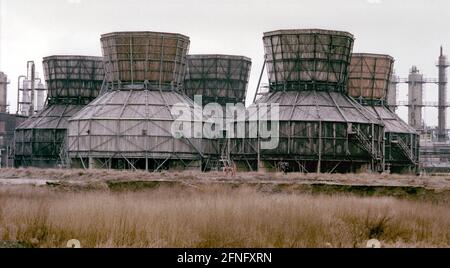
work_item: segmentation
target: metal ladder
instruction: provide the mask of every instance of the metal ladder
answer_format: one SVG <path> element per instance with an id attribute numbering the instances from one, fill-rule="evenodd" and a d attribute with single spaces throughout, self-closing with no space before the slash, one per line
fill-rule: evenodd
<path id="1" fill-rule="evenodd" d="M 370 154 L 371 157 L 375 160 L 380 161 L 381 159 L 372 149 L 372 145 L 368 140 L 370 139 L 358 128 L 353 126 L 351 134 L 355 135 L 359 142 L 360 147 Z"/>
<path id="2" fill-rule="evenodd" d="M 68 152 L 67 143 L 66 139 L 64 139 L 61 145 L 61 146 L 59 154 L 59 160 L 57 164 L 62 168 L 69 168 L 70 166 L 70 161 Z"/>
<path id="3" fill-rule="evenodd" d="M 396 138 L 398 139 L 392 141 L 393 144 L 397 145 L 398 148 L 401 149 L 402 152 L 412 163 L 417 164 L 416 160 L 414 158 L 413 153 L 406 143 L 400 138 Z"/>

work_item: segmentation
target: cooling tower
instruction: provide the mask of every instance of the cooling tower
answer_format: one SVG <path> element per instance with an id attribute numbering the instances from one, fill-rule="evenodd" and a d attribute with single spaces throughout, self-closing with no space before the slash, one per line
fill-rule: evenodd
<path id="1" fill-rule="evenodd" d="M 282 163 L 288 163 L 291 170 L 306 172 L 354 172 L 370 170 L 377 171 L 381 169 L 383 157 L 383 124 L 363 107 L 347 95 L 348 66 L 350 62 L 354 39 L 352 34 L 346 32 L 315 29 L 303 29 L 299 30 L 281 30 L 265 33 L 263 38 L 265 49 L 270 89 L 268 93 L 251 106 L 257 110 L 260 118 L 268 115 L 273 108 L 261 109 L 261 105 L 279 105 L 279 120 L 272 120 L 268 125 L 272 128 L 279 123 L 278 144 L 275 149 L 263 149 L 260 142 L 268 138 L 260 138 L 232 139 L 232 151 L 233 159 L 239 162 L 240 167 L 248 166 L 252 169 L 267 170 L 275 169 Z M 248 124 L 255 120 L 250 115 Z M 248 126 L 246 132 L 253 128 Z M 262 125 L 259 118 L 257 123 Z"/>
<path id="2" fill-rule="evenodd" d="M 186 95 L 192 99 L 197 95 L 202 96 L 203 101 L 203 105 L 210 103 L 217 103 L 223 106 L 227 104 L 244 103 L 246 96 L 251 67 L 251 59 L 243 56 L 227 55 L 188 55 L 187 62 L 187 70 L 184 83 Z"/>
<path id="3" fill-rule="evenodd" d="M 387 98 L 393 70 L 394 60 L 391 56 L 378 54 L 360 53 L 354 53 L 352 57 L 350 68 L 348 87 L 349 95 L 354 98 L 372 112 L 385 126 L 385 168 L 393 172 L 400 173 L 408 172 L 413 174 L 417 171 L 419 159 L 419 136 L 417 132 L 388 108 Z"/>
<path id="4" fill-rule="evenodd" d="M 17 128 L 15 132 L 15 165 L 22 167 L 37 167 L 48 168 L 68 165 L 66 156 L 67 152 L 67 135 L 68 119 L 83 108 L 87 104 L 95 98 L 99 93 L 104 78 L 103 62 L 101 57 L 82 56 L 52 56 L 44 58 L 43 62 L 45 79 L 48 87 L 48 96 L 47 107 L 28 119 Z"/>
<path id="5" fill-rule="evenodd" d="M 346 93 L 348 66 L 353 45 L 353 36 L 346 32 L 312 29 L 306 30 L 282 30 L 265 33 L 264 38 L 264 42 L 270 87 L 270 91 L 307 91 L 311 90 Z"/>
<path id="6" fill-rule="evenodd" d="M 188 37 L 180 34 L 152 32 L 119 32 L 106 34 L 101 37 L 106 75 L 105 93 L 91 103 L 70 119 L 69 130 L 69 156 L 74 167 L 159 170 L 166 169 L 200 169 L 208 147 L 201 138 L 187 135 L 180 137 L 174 136 L 173 129 L 174 123 L 182 121 L 185 131 L 193 130 L 193 122 L 199 123 L 202 127 L 202 114 L 195 109 L 193 101 L 181 93 L 190 41 Z M 173 113 L 173 108 L 184 106 L 187 115 L 181 119 Z"/>

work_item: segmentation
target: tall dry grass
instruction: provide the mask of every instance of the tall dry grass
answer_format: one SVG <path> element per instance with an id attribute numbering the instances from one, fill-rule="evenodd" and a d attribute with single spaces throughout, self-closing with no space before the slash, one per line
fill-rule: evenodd
<path id="1" fill-rule="evenodd" d="M 386 198 L 364 198 L 345 196 L 320 196 L 277 194 L 264 194 L 248 189 L 233 190 L 225 187 L 211 187 L 192 189 L 159 189 L 150 191 L 113 193 L 109 192 L 59 192 L 43 188 L 5 187 L 0 188 L 0 240 L 17 240 L 36 247 L 64 247 L 69 239 L 79 239 L 83 247 L 364 247 L 367 240 L 377 237 L 386 247 L 450 247 L 450 206 Z"/>

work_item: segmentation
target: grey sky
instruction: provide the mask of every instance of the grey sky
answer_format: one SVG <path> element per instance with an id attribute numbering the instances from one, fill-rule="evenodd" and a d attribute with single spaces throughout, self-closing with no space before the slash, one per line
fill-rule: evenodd
<path id="1" fill-rule="evenodd" d="M 356 36 L 354 52 L 386 53 L 396 58 L 396 71 L 402 77 L 406 77 L 411 66 L 416 65 L 429 78 L 437 78 L 437 70 L 435 66 L 439 52 L 439 46 L 443 44 L 445 53 L 450 55 L 450 1 L 441 0 L 309 0 L 111 0 L 1 0 L 2 21 L 1 50 L 0 69 L 8 74 L 11 81 L 8 97 L 12 112 L 16 110 L 16 81 L 18 75 L 25 73 L 27 60 L 35 60 L 38 64 L 38 71 L 42 73 L 41 61 L 42 57 L 55 54 L 74 54 L 101 55 L 100 43 L 99 39 L 101 34 L 113 31 L 132 30 L 142 30 L 176 32 L 188 35 L 191 39 L 191 53 L 216 53 L 244 55 L 253 59 L 253 68 L 249 89 L 250 97 L 255 90 L 263 59 L 262 33 L 267 31 L 285 28 L 323 28 L 349 31 Z M 437 125 L 436 108 L 425 109 L 425 117 L 429 125 Z M 425 92 L 426 100 L 437 101 L 437 86 L 427 85 Z M 400 98 L 405 100 L 408 86 L 402 85 L 400 89 Z M 406 107 L 398 111 L 402 118 L 407 119 Z"/>

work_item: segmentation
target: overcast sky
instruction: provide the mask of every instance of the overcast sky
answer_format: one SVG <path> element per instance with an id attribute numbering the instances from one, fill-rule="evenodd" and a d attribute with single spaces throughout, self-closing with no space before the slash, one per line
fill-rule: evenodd
<path id="1" fill-rule="evenodd" d="M 106 32 L 132 30 L 177 32 L 191 37 L 191 53 L 214 53 L 244 55 L 252 58 L 253 64 L 248 101 L 255 90 L 263 60 L 263 49 L 262 38 L 263 32 L 279 29 L 300 28 L 321 28 L 350 31 L 356 38 L 354 52 L 368 52 L 389 54 L 396 58 L 396 71 L 402 77 L 406 77 L 412 65 L 417 65 L 427 78 L 437 78 L 436 64 L 440 45 L 444 45 L 444 52 L 450 52 L 450 1 L 444 0 L 288 0 L 40 0 L 1 0 L 1 47 L 0 70 L 6 73 L 11 81 L 8 97 L 11 111 L 16 111 L 17 77 L 26 72 L 26 60 L 33 60 L 38 63 L 37 70 L 42 73 L 42 58 L 49 55 L 62 54 L 101 55 L 99 36 Z M 425 100 L 437 102 L 437 85 L 426 85 Z M 428 125 L 437 125 L 437 110 L 428 107 L 424 112 Z M 401 100 L 407 99 L 407 85 L 401 85 L 399 95 Z M 406 107 L 398 111 L 402 118 L 407 119 Z"/>

